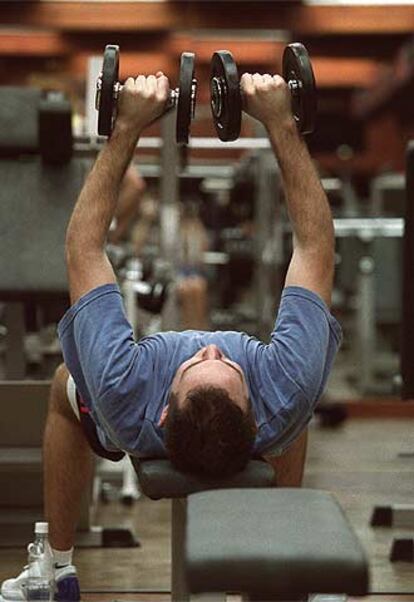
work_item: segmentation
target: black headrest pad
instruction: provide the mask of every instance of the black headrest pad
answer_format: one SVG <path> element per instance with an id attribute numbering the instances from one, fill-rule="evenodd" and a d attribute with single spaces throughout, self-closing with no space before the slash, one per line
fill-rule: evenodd
<path id="1" fill-rule="evenodd" d="M 169 460 L 165 459 L 151 460 L 141 460 L 130 457 L 136 471 L 141 489 L 150 499 L 173 498 L 182 498 L 187 496 L 191 493 L 214 489 L 219 489 L 268 487 L 274 484 L 274 471 L 266 462 L 258 460 L 251 460 L 245 469 L 230 478 L 221 479 L 203 478 L 185 474 L 175 469 Z"/>

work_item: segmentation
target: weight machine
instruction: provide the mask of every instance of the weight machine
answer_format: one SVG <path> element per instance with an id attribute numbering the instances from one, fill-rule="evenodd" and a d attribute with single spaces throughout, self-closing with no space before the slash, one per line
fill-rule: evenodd
<path id="1" fill-rule="evenodd" d="M 400 355 L 401 381 L 401 398 L 409 403 L 414 399 L 414 375 L 413 364 L 414 326 L 414 281 L 413 274 L 414 240 L 414 141 L 410 141 L 407 148 L 406 157 L 406 171 L 405 184 L 406 188 L 405 203 L 405 213 L 402 231 L 403 239 L 403 265 L 401 338 Z M 395 504 L 393 505 L 375 507 L 371 519 L 371 527 L 391 527 L 409 529 L 414 529 L 414 504 Z M 414 538 L 396 537 L 393 541 L 390 553 L 390 560 L 394 562 L 399 561 L 414 562 Z M 414 453 L 402 453 L 400 457 L 413 459 Z"/>

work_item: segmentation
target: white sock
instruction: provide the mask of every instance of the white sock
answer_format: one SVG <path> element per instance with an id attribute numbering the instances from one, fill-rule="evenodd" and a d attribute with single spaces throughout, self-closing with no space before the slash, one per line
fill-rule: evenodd
<path id="1" fill-rule="evenodd" d="M 72 560 L 74 548 L 72 547 L 71 549 L 63 551 L 59 550 L 52 549 L 53 554 L 54 558 L 55 566 L 59 567 L 63 567 L 72 564 Z"/>

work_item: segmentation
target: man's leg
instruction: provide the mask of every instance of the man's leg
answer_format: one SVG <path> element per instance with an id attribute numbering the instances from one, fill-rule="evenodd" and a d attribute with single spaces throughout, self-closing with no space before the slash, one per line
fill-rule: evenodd
<path id="1" fill-rule="evenodd" d="M 179 280 L 177 288 L 178 299 L 181 307 L 182 325 L 183 329 L 205 330 L 207 327 L 207 285 L 204 278 L 196 276 L 189 276 Z"/>
<path id="2" fill-rule="evenodd" d="M 76 529 L 79 516 L 81 498 L 93 475 L 93 456 L 80 424 L 71 407 L 67 398 L 66 387 L 69 374 L 65 366 L 61 365 L 56 371 L 51 388 L 48 413 L 44 435 L 43 450 L 45 514 L 49 525 L 50 542 L 53 549 L 58 550 L 68 550 L 73 547 Z"/>
<path id="3" fill-rule="evenodd" d="M 277 486 L 282 487 L 300 487 L 302 484 L 306 456 L 308 432 L 307 428 L 296 440 L 283 455 L 279 456 L 265 455 L 264 458 L 275 470 L 275 481 Z"/>
<path id="4" fill-rule="evenodd" d="M 194 320 L 195 324 L 194 328 L 200 330 L 208 330 L 208 305 L 207 298 L 208 292 L 206 279 L 202 276 L 195 276 L 193 279 L 193 291 L 194 313 Z"/>
<path id="5" fill-rule="evenodd" d="M 194 328 L 194 324 L 193 307 L 194 303 L 193 298 L 193 290 L 190 278 L 184 277 L 179 279 L 176 289 L 177 293 L 177 297 L 180 307 L 181 321 L 182 329 L 185 330 Z"/>

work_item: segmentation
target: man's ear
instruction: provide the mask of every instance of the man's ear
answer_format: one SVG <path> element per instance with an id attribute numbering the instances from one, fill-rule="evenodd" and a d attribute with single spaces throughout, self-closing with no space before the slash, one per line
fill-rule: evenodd
<path id="1" fill-rule="evenodd" d="M 158 424 L 159 427 L 163 428 L 165 425 L 168 414 L 169 408 L 169 404 L 167 404 L 162 411 L 162 413 L 159 421 Z"/>

